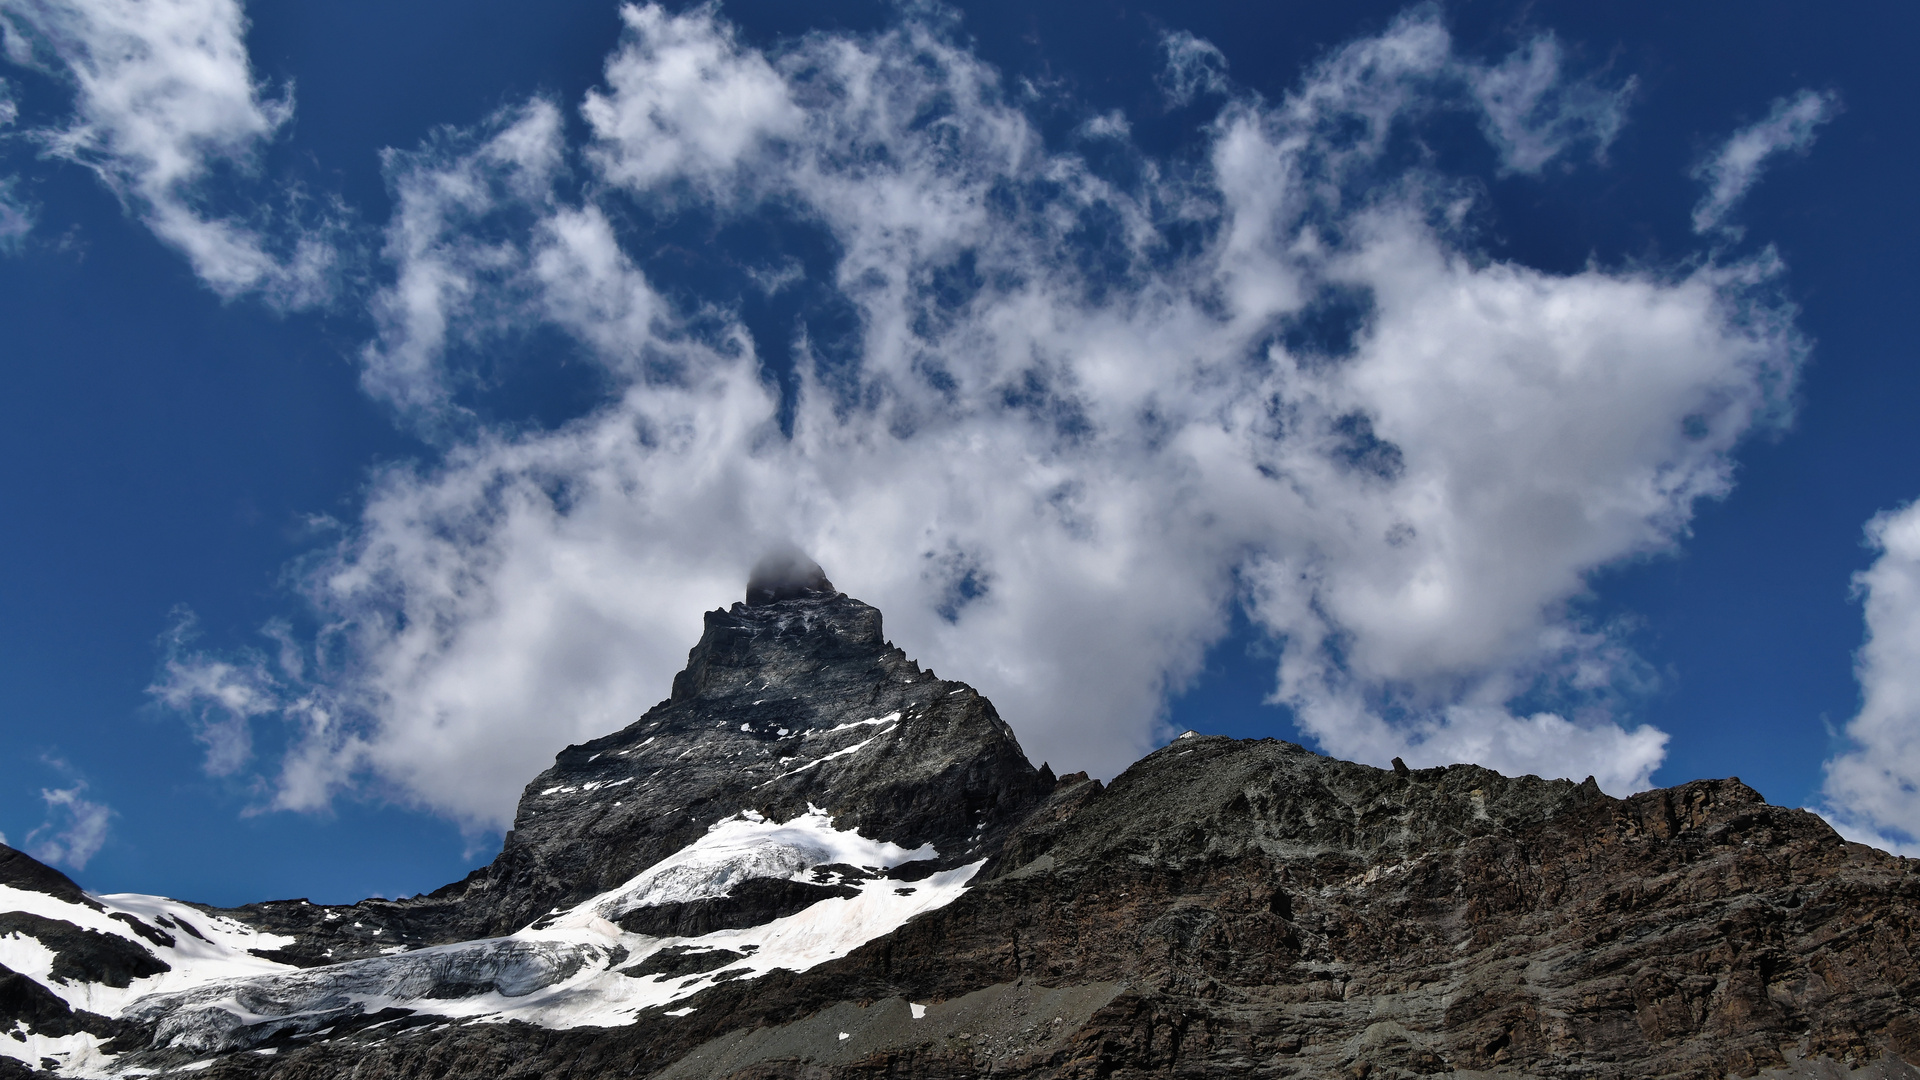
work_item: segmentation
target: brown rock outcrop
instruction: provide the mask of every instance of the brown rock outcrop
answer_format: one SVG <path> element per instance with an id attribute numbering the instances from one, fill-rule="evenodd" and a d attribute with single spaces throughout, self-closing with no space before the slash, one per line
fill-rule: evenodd
<path id="1" fill-rule="evenodd" d="M 1399 773 L 1322 758 L 1292 744 L 1189 737 L 1149 756 L 1109 786 L 1070 777 L 1009 841 L 985 884 L 845 958 L 801 974 L 714 987 L 684 1017 L 647 1016 L 629 1029 L 554 1032 L 517 1025 L 468 1025 L 382 1036 L 374 1032 L 265 1059 L 222 1061 L 203 1075 L 572 1077 L 645 1075 L 750 1078 L 1284 1076 L 1383 1078 L 1441 1074 L 1557 1077 L 1920 1076 L 1920 865 L 1840 839 L 1814 814 L 1771 806 L 1737 780 L 1703 781 L 1617 800 L 1586 783 L 1506 777 L 1471 765 Z"/>
<path id="2" fill-rule="evenodd" d="M 1773 806 L 1736 779 L 1701 781 L 1615 800 L 1588 781 L 1511 778 L 1474 766 L 1381 769 L 1329 759 L 1288 743 L 1187 735 L 1139 761 L 1111 784 L 1033 769 L 991 704 L 966 685 L 937 679 L 883 639 L 878 611 L 836 593 L 810 562 L 760 580 L 754 603 L 712 612 L 670 699 L 624 730 L 567 750 L 528 789 L 500 859 L 430 897 L 331 908 L 293 900 L 209 913 L 292 939 L 260 955 L 304 968 L 142 996 L 112 1018 L 74 1012 L 52 992 L 72 980 L 121 988 L 167 966 L 146 952 L 195 931 L 190 908 L 157 927 L 105 908 L 55 871 L 0 847 L 0 879 L 92 928 L 20 910 L 0 922 L 57 954 L 42 982 L 1 968 L 0 1031 L 97 1042 L 123 1072 L 304 1080 L 551 1080 L 645 1076 L 669 1080 L 940 1080 L 986 1076 L 1034 1078 L 1527 1076 L 1594 1080 L 1749 1076 L 1920 1080 L 1920 864 L 1842 840 L 1815 814 Z M 774 831 L 806 814 L 923 856 L 860 867 L 798 845 L 700 863 L 687 885 L 605 909 L 588 942 L 538 937 L 563 911 L 692 851 L 714 826 L 748 814 Z M 864 926 L 829 950 L 776 952 L 728 933 L 792 920 L 806 941 L 846 899 L 909 896 L 952 874 L 938 905 L 880 923 L 834 922 L 825 936 Z M 547 992 L 634 1002 L 623 1012 L 515 1009 Z"/>

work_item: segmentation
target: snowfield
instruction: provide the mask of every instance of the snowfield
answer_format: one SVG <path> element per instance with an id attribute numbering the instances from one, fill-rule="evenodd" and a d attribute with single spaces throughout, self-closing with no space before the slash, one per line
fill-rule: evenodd
<path id="1" fill-rule="evenodd" d="M 702 837 L 619 886 L 548 916 L 516 934 L 300 970 L 249 954 L 293 943 L 164 898 L 130 895 L 99 897 L 101 912 L 45 895 L 0 887 L 0 905 L 136 941 L 172 968 L 119 989 L 95 984 L 66 985 L 51 977 L 55 952 L 21 933 L 0 937 L 0 963 L 46 986 L 79 1010 L 156 1022 L 155 1045 L 208 1054 L 256 1047 L 283 1032 L 316 1033 L 344 1019 L 395 1007 L 454 1018 L 524 1021 L 555 1028 L 624 1025 L 649 1008 L 684 1017 L 692 1007 L 666 1008 L 723 980 L 752 979 L 781 968 L 799 972 L 837 958 L 960 896 L 983 864 L 977 862 L 908 882 L 876 875 L 905 863 L 938 858 L 930 844 L 912 850 L 836 828 L 826 812 L 814 809 L 783 824 L 746 810 L 714 823 Z M 654 937 L 624 931 L 613 921 L 636 909 L 724 897 L 741 882 L 758 878 L 808 881 L 814 868 L 836 864 L 863 868 L 877 876 L 839 880 L 855 894 L 834 896 L 765 924 L 689 937 Z M 54 1039 L 16 1034 L 0 1037 L 0 1052 L 35 1065 L 45 1056 L 58 1061 L 63 1076 L 108 1076 L 115 1064 L 91 1034 Z M 705 973 L 633 975 L 625 972 L 667 948 L 696 953 L 724 951 L 732 961 Z M 144 940 L 116 911 L 172 937 L 170 947 Z"/>
<path id="2" fill-rule="evenodd" d="M 52 973 L 57 954 L 38 940 L 17 930 L 0 936 L 0 965 L 35 981 L 75 1009 L 112 1017 L 124 1015 L 132 1004 L 151 995 L 189 992 L 205 985 L 298 970 L 251 954 L 249 949 L 272 950 L 294 943 L 290 937 L 261 933 L 231 918 L 214 916 L 189 905 L 162 897 L 135 894 L 114 894 L 91 897 L 100 908 L 71 903 L 51 895 L 0 885 L 0 911 L 21 912 L 129 941 L 167 965 L 169 971 L 131 980 L 127 988 L 57 978 Z M 99 1050 L 100 1039 L 84 1032 L 58 1038 L 17 1031 L 0 1034 L 0 1053 L 37 1067 L 44 1057 L 60 1062 L 63 1075 L 106 1076 L 112 1057 Z"/>

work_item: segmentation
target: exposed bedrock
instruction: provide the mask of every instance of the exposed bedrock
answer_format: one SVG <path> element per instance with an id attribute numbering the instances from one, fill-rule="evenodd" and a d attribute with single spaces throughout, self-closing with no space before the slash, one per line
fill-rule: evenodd
<path id="1" fill-rule="evenodd" d="M 169 965 L 138 944 L 122 938 L 79 927 L 69 922 L 16 911 L 0 913 L 0 936 L 17 935 L 34 939 L 54 954 L 48 975 L 53 981 L 64 985 L 87 982 L 124 989 L 135 979 L 168 971 Z M 141 927 L 154 934 L 151 927 Z"/>
<path id="2" fill-rule="evenodd" d="M 840 594 L 803 590 L 792 598 L 707 612 L 704 632 L 667 700 L 619 732 L 561 751 L 554 765 L 527 786 L 501 853 L 489 866 L 424 898 L 354 904 L 349 918 L 295 900 L 252 905 L 230 912 L 259 928 L 297 937 L 278 959 L 310 964 L 371 956 L 396 943 L 419 946 L 507 934 L 619 884 L 698 839 L 714 822 L 747 809 L 784 821 L 818 806 L 841 827 L 908 848 L 933 845 L 942 869 L 987 857 L 1052 787 L 1052 774 L 1033 768 L 990 702 L 966 684 L 939 679 L 884 639 L 879 610 Z"/>
<path id="3" fill-rule="evenodd" d="M 1843 841 L 1813 814 L 1770 806 L 1737 780 L 1704 781 L 1616 800 L 1587 784 L 1502 776 L 1470 765 L 1398 773 L 1321 758 L 1291 744 L 1194 737 L 1151 754 L 1108 787 L 1071 777 L 1009 838 L 988 882 L 842 959 L 803 973 L 719 985 L 688 1001 L 688 1015 L 645 1014 L 631 1027 L 553 1032 L 515 1024 L 471 1025 L 388 1036 L 367 1033 L 263 1060 L 225 1059 L 207 1075 L 566 1077 L 652 1075 L 754 1078 L 1247 1076 L 1402 1077 L 1437 1074 L 1572 1077 L 1850 1076 L 1853 1080 L 1918 1075 L 1920 878 L 1913 863 Z"/>
<path id="4" fill-rule="evenodd" d="M 937 679 L 884 641 L 879 611 L 834 592 L 811 562 L 770 571 L 751 603 L 712 613 L 669 698 L 624 730 L 567 750 L 527 788 L 500 857 L 430 897 L 331 908 L 283 900 L 223 914 L 291 940 L 252 953 L 308 966 L 140 996 L 117 1018 L 82 1016 L 51 992 L 67 987 L 0 971 L 0 1003 L 28 1029 L 106 1040 L 113 1069 L 217 1077 L 503 1080 L 621 1077 L 846 1080 L 973 1078 L 1514 1076 L 1622 1080 L 1748 1076 L 1920 1080 L 1920 864 L 1842 840 L 1814 814 L 1769 805 L 1737 779 L 1703 781 L 1615 800 L 1588 782 L 1505 777 L 1475 766 L 1386 770 L 1324 758 L 1290 743 L 1187 736 L 1147 756 L 1110 784 L 1033 769 L 992 706 L 966 685 Z M 183 921 L 133 925 L 32 860 L 0 853 L 0 878 L 69 906 L 70 923 L 40 915 L 3 924 L 99 987 L 138 981 L 142 942 L 178 959 L 155 935 L 200 934 Z"/>
<path id="5" fill-rule="evenodd" d="M 856 896 L 858 890 L 845 886 L 756 877 L 733 885 L 725 897 L 653 905 L 632 909 L 614 920 L 623 930 L 655 937 L 698 937 L 720 930 L 756 926 L 797 913 L 826 898 Z"/>
<path id="6" fill-rule="evenodd" d="M 877 609 L 835 594 L 708 612 L 705 632 L 674 684 L 672 697 L 621 732 L 568 749 L 528 787 L 500 858 L 461 895 L 488 917 L 487 931 L 508 932 L 545 912 L 609 889 L 692 842 L 714 821 L 747 808 L 784 821 L 818 805 L 842 828 L 908 848 L 933 844 L 944 867 L 981 858 L 1052 786 L 1026 761 L 1012 733 L 985 698 L 963 684 L 937 679 L 884 639 Z"/>

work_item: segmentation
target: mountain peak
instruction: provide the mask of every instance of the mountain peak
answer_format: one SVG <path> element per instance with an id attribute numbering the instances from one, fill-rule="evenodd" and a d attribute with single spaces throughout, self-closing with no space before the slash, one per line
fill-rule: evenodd
<path id="1" fill-rule="evenodd" d="M 764 555 L 750 572 L 746 595 L 746 605 L 759 606 L 815 596 L 836 594 L 836 590 L 818 563 L 799 549 L 790 545 L 782 545 Z"/>
<path id="2" fill-rule="evenodd" d="M 1839 1062 L 1877 1078 L 1920 1076 L 1914 961 L 1920 946 L 1920 865 L 1845 842 L 1812 813 L 1771 806 L 1737 780 L 1703 781 L 1615 800 L 1589 782 L 1505 776 L 1474 765 L 1383 769 L 1326 758 L 1293 744 L 1184 733 L 1107 784 L 1032 766 L 991 704 L 968 685 L 936 678 L 885 639 L 878 609 L 833 590 L 809 558 L 756 576 L 747 602 L 711 612 L 670 697 L 624 729 L 564 750 L 526 789 L 498 859 L 430 896 L 334 907 L 286 900 L 221 911 L 135 894 L 93 897 L 26 856 L 1 848 L 0 942 L 0 1078 L 28 1075 L 15 1060 L 87 1077 L 198 1070 L 218 1054 L 221 1077 L 486 1077 L 628 1076 L 679 1078 L 1162 1075 L 1514 1075 L 1593 1078 L 1838 1075 Z"/>
<path id="3" fill-rule="evenodd" d="M 939 679 L 885 639 L 880 611 L 861 601 L 806 582 L 826 582 L 816 566 L 804 575 L 773 579 L 766 591 L 789 590 L 786 598 L 710 611 L 669 697 L 627 728 L 567 749 L 526 788 L 501 855 L 468 895 L 467 932 L 508 933 L 549 911 L 607 890 L 694 842 L 719 823 L 748 812 L 780 823 L 818 812 L 874 841 L 930 850 L 942 870 L 978 861 L 1051 789 L 990 703 L 969 685 Z M 488 913 L 481 927 L 470 922 L 480 910 Z"/>

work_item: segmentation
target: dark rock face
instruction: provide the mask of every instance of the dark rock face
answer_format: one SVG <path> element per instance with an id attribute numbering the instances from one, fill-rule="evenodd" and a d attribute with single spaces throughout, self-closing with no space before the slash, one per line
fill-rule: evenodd
<path id="1" fill-rule="evenodd" d="M 1036 979 L 1047 984 L 1119 979 L 1130 987 L 1095 1018 L 1080 1049 L 1115 1074 L 1173 1069 L 1215 1075 L 1397 1075 L 1478 1069 L 1544 1076 L 1717 1076 L 1785 1066 L 1800 1057 L 1871 1063 L 1888 1054 L 1920 1064 L 1920 866 L 1841 840 L 1813 814 L 1770 806 L 1738 781 L 1705 781 L 1615 801 L 1588 784 L 1506 778 L 1471 765 L 1394 773 L 1320 758 L 1290 744 L 1189 737 L 1149 756 L 1101 793 L 1066 787 L 1008 842 L 1003 876 L 894 936 L 894 959 L 918 951 L 905 937 L 1021 943 L 989 953 L 967 983 Z"/>
<path id="2" fill-rule="evenodd" d="M 35 939 L 54 953 L 50 976 L 54 981 L 66 984 L 88 982 L 124 989 L 135 979 L 170 971 L 170 966 L 147 950 L 125 939 L 82 928 L 63 920 L 51 919 L 25 912 L 0 913 L 0 936 L 18 934 Z"/>
<path id="3" fill-rule="evenodd" d="M 207 913 L 228 916 L 268 933 L 294 937 L 292 944 L 269 950 L 253 950 L 256 956 L 299 967 L 311 967 L 375 957 L 396 946 L 414 948 L 458 937 L 453 925 L 458 913 L 456 907 L 430 900 L 419 902 L 367 899 L 351 905 L 315 905 L 304 899 L 258 902 L 233 909 L 206 908 Z"/>
<path id="4" fill-rule="evenodd" d="M 823 899 L 857 896 L 857 890 L 842 886 L 757 877 L 735 884 L 724 897 L 635 908 L 614 920 L 622 930 L 657 937 L 699 937 L 723 929 L 736 929 L 760 925 L 802 911 Z"/>
<path id="5" fill-rule="evenodd" d="M 1110 786 L 1071 777 L 1006 840 L 989 882 L 843 959 L 792 977 L 713 987 L 686 1017 L 645 1016 L 628 1028 L 553 1033 L 511 1024 L 317 1046 L 223 1075 L 403 1077 L 430 1068 L 445 1076 L 565 1077 L 644 1075 L 754 1078 L 1247 1076 L 1406 1077 L 1438 1074 L 1591 1077 L 1821 1076 L 1857 1064 L 1857 1078 L 1920 1076 L 1920 865 L 1842 841 L 1813 814 L 1770 806 L 1737 781 L 1704 781 L 1616 801 L 1587 784 L 1502 776 L 1470 765 L 1399 773 L 1325 759 L 1292 744 L 1190 737 L 1148 756 Z M 907 1014 L 908 1001 L 929 1006 L 920 1021 Z"/>
<path id="6" fill-rule="evenodd" d="M 270 955 L 303 966 L 372 957 L 397 944 L 417 947 L 512 933 L 550 913 L 609 889 L 692 842 L 714 822 L 745 809 L 786 821 L 815 806 L 831 813 L 839 827 L 911 848 L 930 843 L 940 854 L 927 870 L 983 859 L 1052 787 L 1052 775 L 1034 769 L 989 701 L 965 684 L 938 679 L 884 639 L 880 611 L 843 595 L 816 591 L 809 585 L 793 598 L 708 612 L 704 632 L 667 700 L 622 731 L 567 749 L 527 787 L 500 855 L 487 867 L 426 897 L 330 908 L 299 901 L 275 901 L 222 912 L 263 930 L 295 936 L 297 943 Z"/>
<path id="7" fill-rule="evenodd" d="M 787 547 L 772 551 L 758 562 L 751 572 L 747 586 L 746 603 L 749 607 L 814 596 L 832 596 L 836 591 L 820 566 L 798 549 Z"/>
<path id="8" fill-rule="evenodd" d="M 11 847 L 0 843 L 0 885 L 31 892 L 38 892 L 72 904 L 77 904 L 98 910 L 102 907 L 85 894 L 76 883 L 56 870 Z"/>
<path id="9" fill-rule="evenodd" d="M 0 965 L 0 1019 L 8 1020 L 10 1028 L 15 1023 L 24 1023 L 30 1030 L 57 1037 L 83 1032 L 109 1038 L 123 1027 L 118 1021 L 75 1009 L 36 982 Z"/>
<path id="10" fill-rule="evenodd" d="M 1433 1075 L 1591 1078 L 1920 1077 L 1920 864 L 1843 841 L 1815 815 L 1772 806 L 1736 780 L 1703 781 L 1615 800 L 1588 782 L 1505 777 L 1475 766 L 1385 770 L 1328 759 L 1288 743 L 1187 736 L 1148 756 L 1111 783 L 1033 770 L 990 704 L 962 684 L 940 681 L 886 643 L 874 608 L 811 588 L 713 613 L 669 699 L 623 731 L 568 750 L 528 788 L 500 858 L 430 897 L 328 908 L 287 900 L 219 913 L 296 939 L 272 955 L 309 969 L 140 999 L 116 1019 L 79 1015 L 29 979 L 0 970 L 0 1020 L 110 1035 L 121 1068 L 201 1068 L 202 1078 L 699 1078 L 842 1080 L 977 1077 L 1409 1077 Z M 866 838 L 939 853 L 878 868 L 826 860 L 608 913 L 603 936 L 580 946 L 505 932 L 543 926 L 677 854 L 738 813 L 789 823 L 815 807 Z M 967 892 L 836 958 L 793 971 L 726 933 L 944 880 L 934 874 L 984 862 Z M 477 995 L 532 1001 L 561 979 L 598 971 L 625 988 L 676 980 L 688 995 L 613 1027 L 538 1026 L 453 1008 Z M 59 881 L 14 867 L 49 890 Z M 169 921 L 152 934 L 195 933 Z"/>
<path id="11" fill-rule="evenodd" d="M 880 611 L 843 595 L 810 596 L 707 613 L 705 633 L 674 682 L 672 696 L 625 730 L 567 750 L 528 787 L 498 860 L 451 892 L 469 912 L 458 921 L 463 937 L 512 932 L 541 915 L 609 889 L 692 842 L 714 821 L 748 809 L 785 821 L 815 805 L 832 815 L 838 826 L 909 848 L 933 844 L 942 868 L 982 859 L 1046 794 L 1053 782 L 1028 764 L 1013 734 L 986 699 L 964 684 L 940 680 L 883 639 Z"/>

